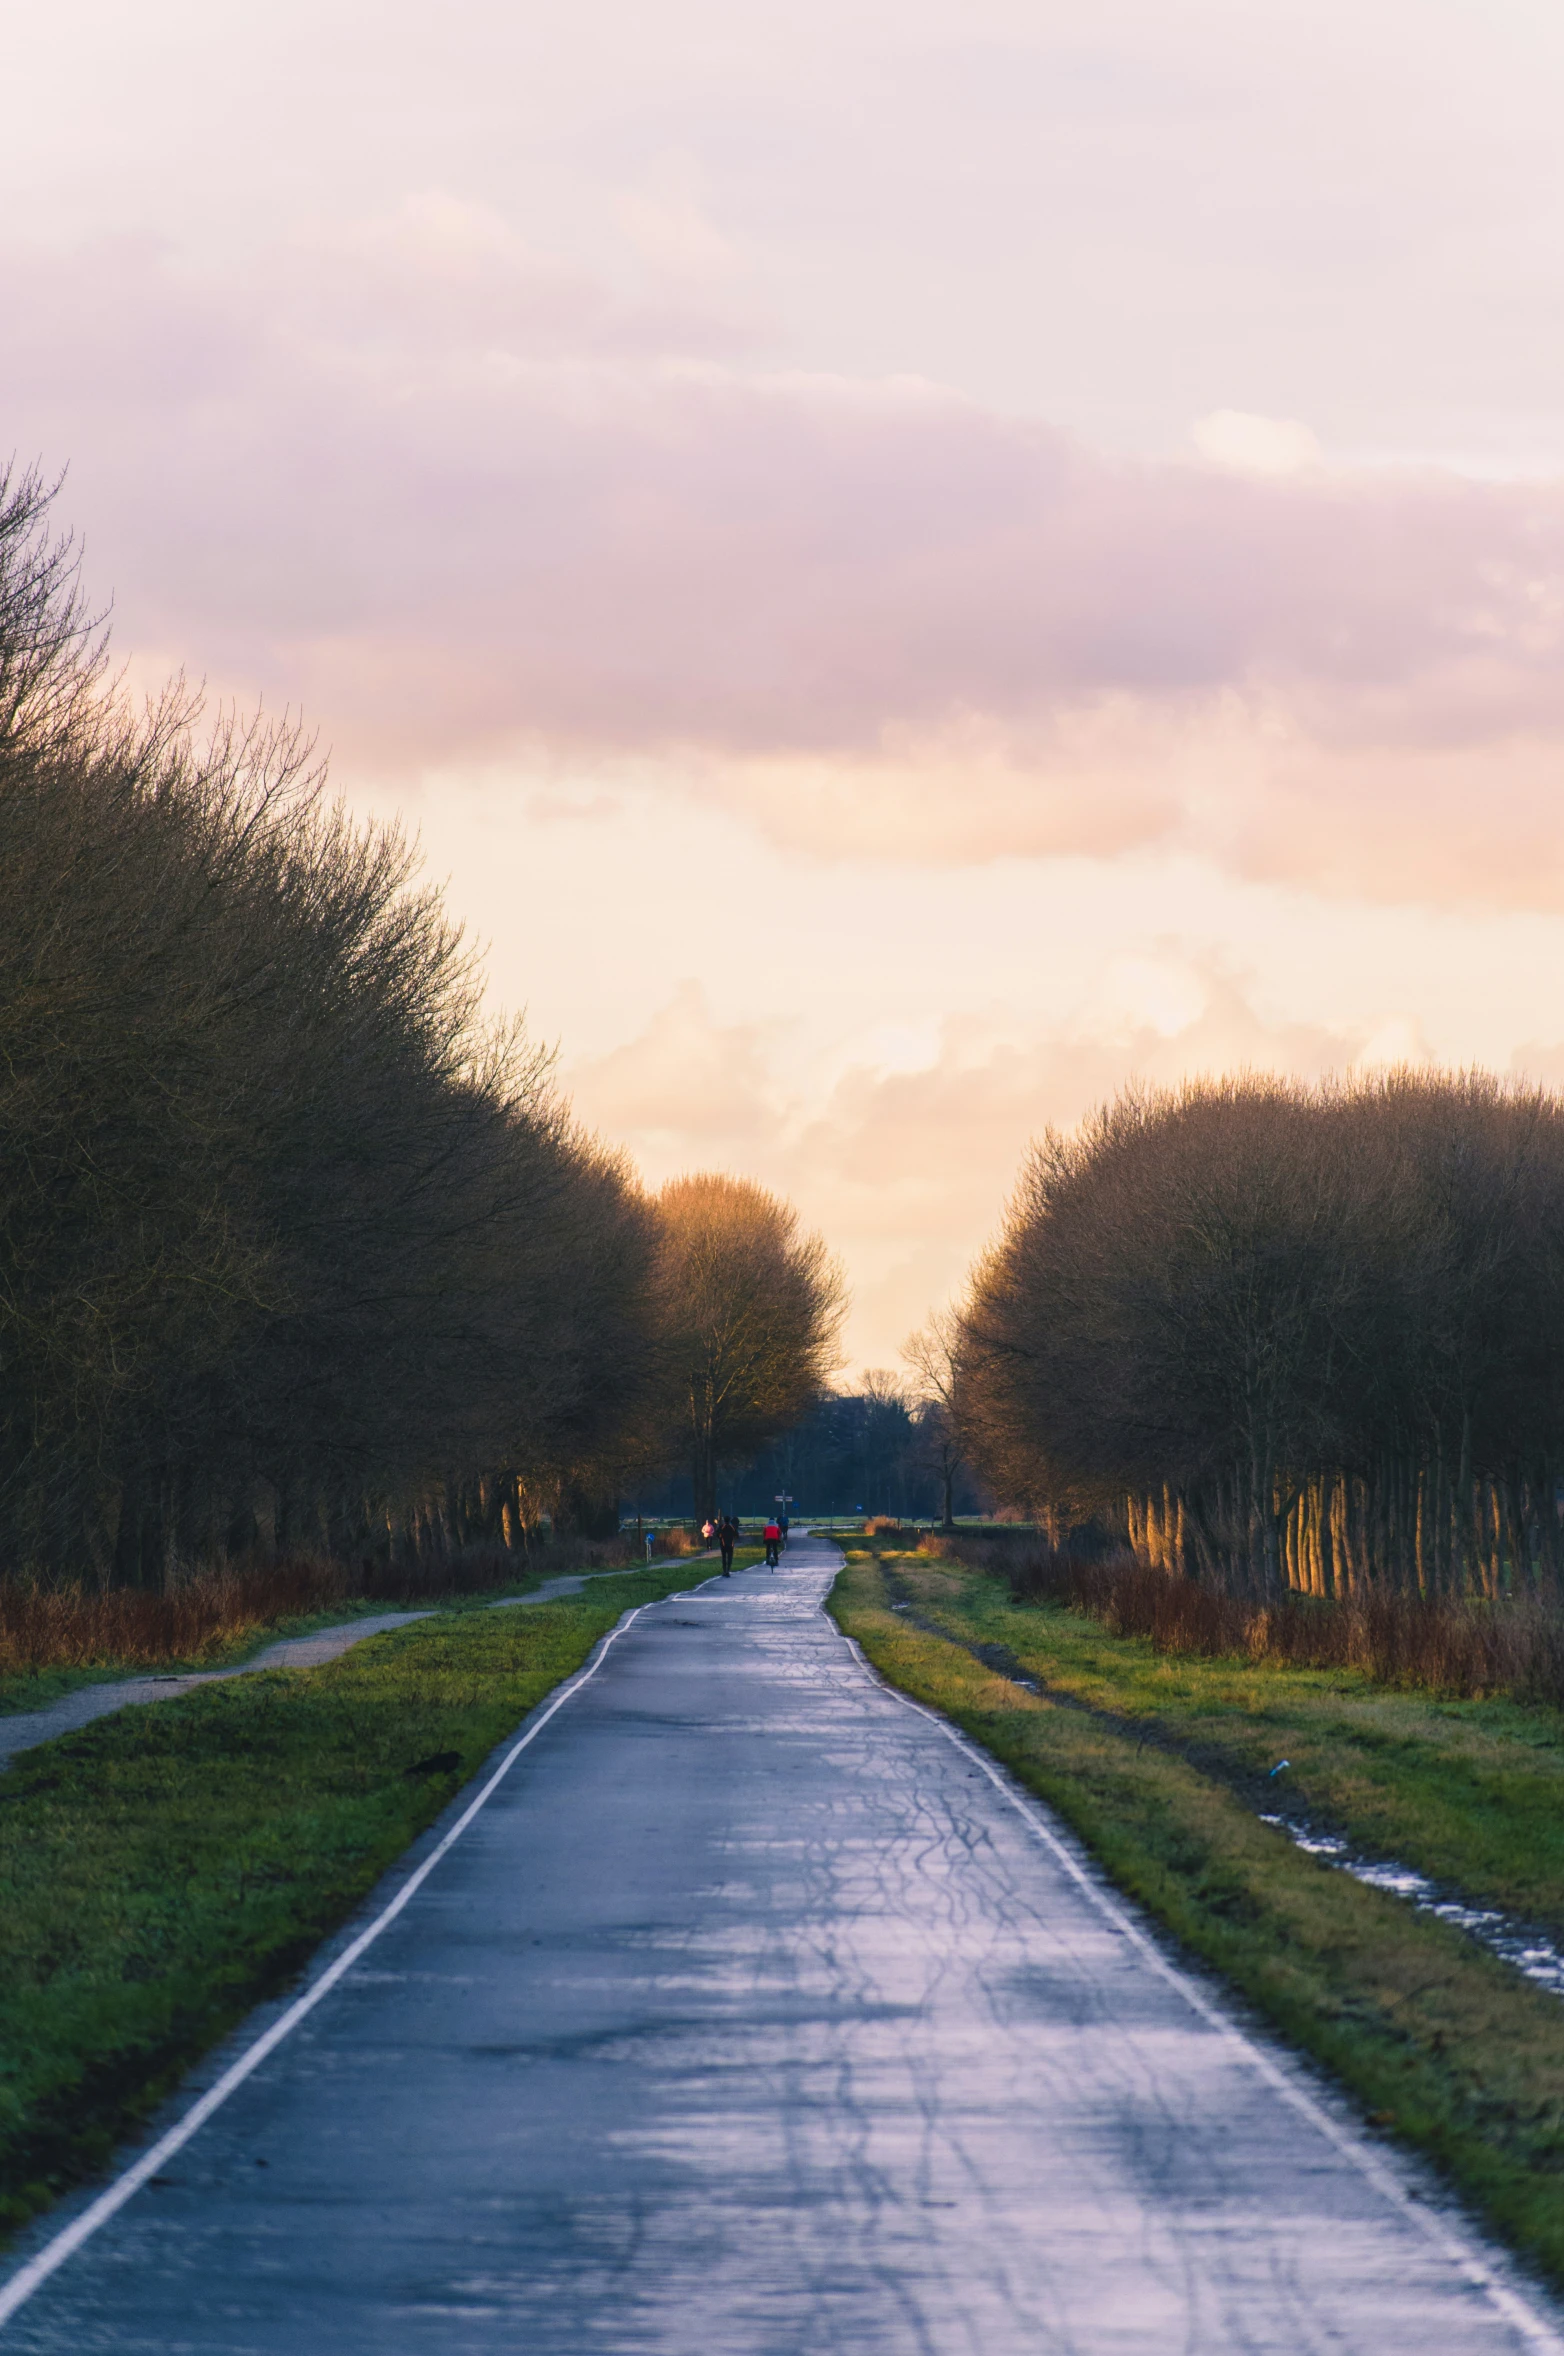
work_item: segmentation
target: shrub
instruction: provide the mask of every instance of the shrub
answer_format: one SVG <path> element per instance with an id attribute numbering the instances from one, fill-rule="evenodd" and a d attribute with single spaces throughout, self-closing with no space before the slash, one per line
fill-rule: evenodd
<path id="1" fill-rule="evenodd" d="M 927 1534 L 920 1550 L 1003 1576 L 1019 1601 L 1083 1610 L 1117 1635 L 1146 1639 L 1161 1653 L 1277 1661 L 1300 1667 L 1357 1671 L 1379 1683 L 1426 1688 L 1466 1699 L 1503 1693 L 1518 1699 L 1564 1706 L 1564 1613 L 1533 1599 L 1432 1601 L 1388 1591 L 1356 1601 L 1287 1596 L 1262 1604 L 1141 1563 L 1126 1549 L 1103 1550 L 1100 1539 L 1054 1544 L 1041 1537 L 993 1540 Z"/>

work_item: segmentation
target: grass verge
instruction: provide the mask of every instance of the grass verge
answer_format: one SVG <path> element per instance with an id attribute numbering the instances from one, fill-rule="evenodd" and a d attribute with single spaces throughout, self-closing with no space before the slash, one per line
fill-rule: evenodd
<path id="1" fill-rule="evenodd" d="M 153 1673 L 168 1674 L 237 1666 L 270 1644 L 390 1611 L 459 1612 L 487 1608 L 502 1597 L 524 1595 L 557 1577 L 642 1567 L 632 1550 L 569 1540 L 525 1558 L 474 1548 L 467 1560 L 398 1575 L 394 1586 L 371 1576 L 367 1590 L 350 1569 L 323 1558 L 307 1558 L 241 1572 L 201 1576 L 166 1597 L 116 1589 L 97 1596 L 0 1587 L 0 1717 L 37 1710 L 76 1688 Z M 18 1641 L 18 1623 L 31 1616 L 32 1658 Z M 697 1554 L 657 1558 L 657 1569 L 704 1559 Z"/>
<path id="2" fill-rule="evenodd" d="M 893 1564 L 855 1553 L 834 1589 L 829 1608 L 886 1678 L 958 1723 L 1072 1825 L 1120 1888 L 1244 1995 L 1286 2039 L 1324 2064 L 1361 2104 L 1370 2121 L 1421 2151 L 1498 2233 L 1564 2286 L 1564 2007 L 1454 1929 L 1313 1860 L 1257 1816 L 1254 1788 L 1277 1757 L 1276 1734 L 1306 1736 L 1300 1782 L 1349 1834 L 1379 1826 L 1422 1869 L 1456 1881 L 1455 1860 L 1475 1871 L 1475 1894 L 1523 1889 L 1539 1902 L 1560 1835 L 1554 1822 L 1541 1870 L 1502 1824 L 1504 1789 L 1535 1831 L 1564 1794 L 1558 1715 L 1498 1704 L 1441 1705 L 1308 1673 L 1230 1663 L 1166 1661 L 1072 1613 L 1015 1605 L 995 1579 L 914 1558 Z M 1021 1666 L 1050 1690 L 1032 1697 L 965 1648 L 974 1644 Z"/>
<path id="3" fill-rule="evenodd" d="M 689 1585 L 693 1566 L 674 1562 L 591 1582 L 579 1596 L 514 1611 L 452 1613 L 369 1641 L 326 1669 L 261 1673 L 159 1706 L 128 1711 L 24 1755 L 0 1780 L 0 2232 L 8 2231 L 108 2160 L 116 2143 L 172 2089 L 181 2073 L 257 2003 L 280 1992 L 525 1713 L 580 1664 L 625 1609 Z"/>
<path id="4" fill-rule="evenodd" d="M 120 1587 L 92 1590 L 76 1585 L 51 1588 L 12 1578 L 0 1579 L 0 1707 L 15 1706 L 16 1686 L 43 1679 L 62 1691 L 61 1678 L 81 1673 L 171 1671 L 178 1665 L 211 1665 L 230 1659 L 269 1629 L 314 1618 L 339 1607 L 350 1613 L 368 1604 L 363 1569 L 320 1557 L 296 1556 L 270 1562 L 205 1570 L 158 1591 Z M 486 1563 L 461 1584 L 476 1587 L 497 1585 Z M 399 1591 L 394 1574 L 376 1598 L 382 1611 Z M 444 1602 L 453 1596 L 454 1581 L 442 1595 L 419 1599 Z"/>
<path id="5" fill-rule="evenodd" d="M 95 1684 L 114 1683 L 154 1673 L 164 1675 L 237 1666 L 276 1641 L 304 1637 L 358 1618 L 420 1606 L 364 1596 L 314 1610 L 240 1622 L 194 1651 L 148 1660 L 119 1658 L 87 1665 L 63 1664 L 0 1676 L 0 1718 L 42 1709 L 66 1694 Z M 508 1589 L 498 1588 L 478 1598 L 442 1599 L 426 1607 L 442 1614 L 488 1604 Z M 528 1583 L 518 1582 L 515 1593 Z"/>

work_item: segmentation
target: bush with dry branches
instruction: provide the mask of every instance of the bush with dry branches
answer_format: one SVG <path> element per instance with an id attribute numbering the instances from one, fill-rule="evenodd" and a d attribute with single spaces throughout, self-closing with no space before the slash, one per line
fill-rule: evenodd
<path id="1" fill-rule="evenodd" d="M 670 1181 L 657 1198 L 657 1282 L 669 1399 L 674 1419 L 669 1445 L 681 1446 L 691 1467 L 696 1517 L 714 1514 L 719 1468 L 745 1464 L 813 1407 L 834 1364 L 844 1305 L 842 1275 L 818 1236 L 800 1234 L 796 1211 L 754 1182 L 706 1173 Z"/>
<path id="2" fill-rule="evenodd" d="M 962 1318 L 957 1390 L 977 1461 L 997 1493 L 1028 1503 L 1056 1530 L 1091 1515 L 1120 1532 L 1141 1562 L 1266 1599 L 1287 1591 L 1362 1599 L 1382 1587 L 1432 1597 L 1558 1592 L 1564 1550 L 1564 1102 L 1484 1076 L 1408 1072 L 1320 1089 L 1256 1077 L 1124 1095 L 1069 1139 L 1050 1133 L 1031 1154 L 999 1240 L 976 1268 Z"/>

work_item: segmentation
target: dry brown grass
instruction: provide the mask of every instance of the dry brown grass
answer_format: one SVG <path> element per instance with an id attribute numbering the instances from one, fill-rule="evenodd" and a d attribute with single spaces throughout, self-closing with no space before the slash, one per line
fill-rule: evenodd
<path id="1" fill-rule="evenodd" d="M 163 1594 L 122 1588 L 93 1593 L 76 1586 L 48 1587 L 0 1582 L 0 1678 L 56 1669 L 153 1666 L 214 1658 L 269 1624 L 371 1600 L 394 1604 L 436 1602 L 516 1584 L 531 1567 L 551 1576 L 580 1569 L 628 1567 L 636 1551 L 632 1542 L 559 1540 L 526 1559 L 500 1548 L 469 1547 L 440 1561 L 412 1566 L 377 1563 L 348 1564 L 307 1556 L 198 1574 Z"/>
<path id="2" fill-rule="evenodd" d="M 1333 1602 L 1288 1595 L 1264 1605 L 1232 1597 L 1136 1562 L 1127 1552 L 1090 1561 L 1039 1536 L 994 1540 L 929 1533 L 919 1550 L 1005 1576 L 1018 1600 L 1056 1603 L 1085 1611 L 1115 1634 L 1148 1639 L 1158 1651 L 1208 1657 L 1247 1656 L 1306 1668 L 1355 1670 L 1382 1684 L 1428 1689 L 1466 1698 L 1499 1695 L 1564 1705 L 1564 1614 L 1542 1603 L 1430 1601 L 1395 1593 L 1360 1602 Z"/>
<path id="3" fill-rule="evenodd" d="M 140 1666 L 213 1657 L 258 1626 L 274 1620 L 313 1613 L 348 1598 L 349 1574 L 340 1566 L 306 1561 L 285 1561 L 261 1570 L 204 1575 L 163 1596 L 125 1588 L 93 1594 L 78 1588 L 0 1587 L 0 1674 L 16 1675 L 51 1668 Z"/>
<path id="4" fill-rule="evenodd" d="M 704 1541 L 695 1533 L 679 1525 L 673 1525 L 654 1532 L 654 1551 L 656 1555 L 674 1559 L 684 1559 L 701 1553 L 704 1549 Z"/>

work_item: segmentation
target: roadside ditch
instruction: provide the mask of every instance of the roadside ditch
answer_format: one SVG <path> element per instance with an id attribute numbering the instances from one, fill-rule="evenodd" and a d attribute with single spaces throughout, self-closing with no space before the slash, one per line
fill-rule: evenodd
<path id="1" fill-rule="evenodd" d="M 1135 1745 L 1172 1755 L 1223 1788 L 1320 1864 L 1397 1898 L 1459 1930 L 1548 1993 L 1564 2000 L 1564 1952 L 1542 1931 L 1496 1908 L 1475 1906 L 1461 1892 L 1443 1886 L 1398 1861 L 1365 1854 L 1343 1830 L 1297 1810 L 1278 1808 L 1276 1776 L 1288 1768 L 1285 1760 L 1264 1775 L 1247 1768 L 1216 1746 L 1186 1737 L 1141 1716 L 1107 1710 L 1036 1676 L 1008 1646 L 969 1642 L 918 1608 L 904 1579 L 883 1561 L 880 1566 L 892 1610 L 925 1634 L 952 1645 L 1010 1683 Z"/>

